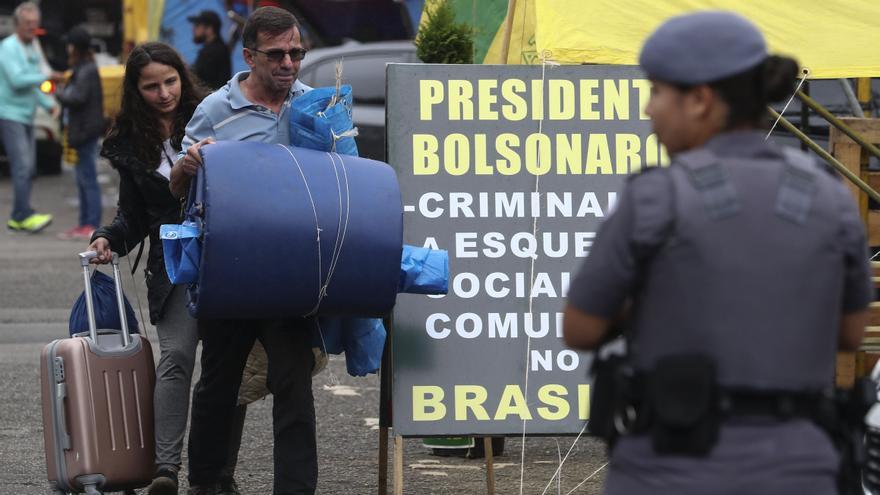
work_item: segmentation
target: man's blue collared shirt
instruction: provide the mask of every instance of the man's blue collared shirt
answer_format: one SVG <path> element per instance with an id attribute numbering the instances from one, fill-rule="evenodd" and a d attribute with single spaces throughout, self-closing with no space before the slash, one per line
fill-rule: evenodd
<path id="1" fill-rule="evenodd" d="M 188 147 L 204 138 L 212 137 L 216 140 L 252 141 L 290 145 L 290 127 L 289 116 L 291 100 L 313 89 L 297 80 L 290 89 L 290 94 L 283 104 L 278 115 L 265 107 L 249 101 L 241 92 L 240 81 L 246 78 L 251 72 L 243 71 L 234 75 L 226 85 L 208 96 L 199 104 L 187 126 L 178 158 L 183 157 Z"/>

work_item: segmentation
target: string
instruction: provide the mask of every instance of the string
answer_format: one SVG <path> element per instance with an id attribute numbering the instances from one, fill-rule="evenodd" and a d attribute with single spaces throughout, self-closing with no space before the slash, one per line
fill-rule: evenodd
<path id="1" fill-rule="evenodd" d="M 133 282 L 133 289 L 138 307 L 139 312 L 141 320 L 141 325 L 144 330 L 144 336 L 148 338 L 146 323 L 137 286 L 137 282 L 134 276 L 130 256 L 126 255 L 125 257 L 127 261 L 129 272 Z M 127 242 L 123 238 L 123 244 L 127 253 L 129 252 Z M 126 316 L 120 315 L 120 322 L 122 317 L 128 317 Z M 120 283 L 121 286 L 121 280 Z"/>
<path id="2" fill-rule="evenodd" d="M 530 280 L 528 306 L 528 314 L 534 317 L 533 312 L 535 273 L 535 262 L 537 255 L 530 256 Z M 524 471 L 525 465 L 524 458 L 525 452 L 527 420 L 523 419 L 521 447 L 520 482 L 519 493 L 522 495 L 524 486 Z M 527 341 L 525 361 L 524 396 L 528 398 L 529 373 L 530 367 L 531 335 L 527 333 Z M 542 93 L 545 86 L 546 76 L 546 69 L 548 65 L 559 65 L 549 60 L 551 54 L 548 50 L 541 53 L 542 68 L 541 69 Z M 537 234 L 537 223 L 538 215 L 533 215 L 532 234 L 534 238 Z M 535 194 L 539 195 L 540 178 L 540 174 L 535 174 Z M 538 133 L 542 135 L 544 118 L 543 113 L 539 122 Z"/>
<path id="3" fill-rule="evenodd" d="M 554 479 L 559 474 L 561 478 L 561 470 L 565 462 L 571 453 L 574 447 L 578 441 L 585 431 L 587 426 L 586 422 L 572 444 L 565 456 L 560 463 L 557 469 L 551 477 L 541 494 L 541 495 L 545 495 L 548 489 L 551 485 Z"/>
<path id="4" fill-rule="evenodd" d="M 329 362 L 329 353 L 327 350 L 326 344 L 321 326 L 320 325 L 319 318 L 313 318 L 318 331 L 319 336 L 321 340 L 321 344 L 324 355 L 327 356 Z M 340 384 L 340 380 L 336 376 L 328 362 L 326 366 L 325 366 L 328 371 L 328 381 L 331 387 L 335 388 Z"/>
<path id="5" fill-rule="evenodd" d="M 330 260 L 326 277 L 322 280 L 321 273 L 323 269 L 321 249 L 321 229 L 313 196 L 304 172 L 296 157 L 288 147 L 278 144 L 292 157 L 302 177 L 314 215 L 317 233 L 318 283 L 318 292 L 315 305 L 304 317 L 316 315 L 323 300 L 327 295 L 330 282 L 340 259 L 350 217 L 350 189 L 346 166 L 342 155 L 327 153 L 333 169 L 337 184 L 337 190 L 339 210 L 336 239 L 331 253 Z M 342 168 L 342 174 L 345 187 L 345 215 L 343 219 L 343 200 L 342 185 L 338 167 Z M 334 155 L 339 159 L 339 166 L 337 166 Z"/>
<path id="6" fill-rule="evenodd" d="M 805 82 L 811 72 L 810 69 L 806 67 L 802 69 L 802 77 L 796 88 L 794 92 L 779 114 L 776 120 L 769 131 L 765 137 L 765 141 L 768 139 L 779 122 L 782 118 L 785 112 L 800 90 L 802 86 Z"/>
<path id="7" fill-rule="evenodd" d="M 601 466 L 595 471 L 587 477 L 580 483 L 574 487 L 574 488 L 570 491 L 565 495 L 570 495 L 575 491 L 587 481 L 589 480 L 608 465 L 607 461 L 606 463 Z"/>
<path id="8" fill-rule="evenodd" d="M 327 153 L 333 165 L 337 183 L 337 190 L 339 201 L 339 213 L 337 233 L 337 237 L 332 255 L 330 264 L 324 286 L 322 288 L 322 295 L 326 296 L 328 287 L 340 258 L 346 235 L 350 217 L 350 193 L 349 182 L 347 172 L 342 155 L 334 153 Z M 342 169 L 345 186 L 345 216 L 343 220 L 342 213 L 343 205 L 341 186 L 334 156 L 338 158 Z"/>
<path id="9" fill-rule="evenodd" d="M 289 148 L 281 144 L 276 144 L 286 151 L 292 158 L 303 180 L 314 215 L 316 228 L 318 269 L 317 272 L 318 281 L 317 288 L 318 286 L 317 303 L 313 310 L 303 316 L 309 316 L 316 312 L 322 299 L 322 286 L 321 273 L 322 269 L 321 248 L 321 230 L 317 210 L 308 182 L 303 170 L 296 157 Z"/>
<path id="10" fill-rule="evenodd" d="M 554 438 L 557 450 L 557 457 L 560 467 L 562 464 L 562 458 L 560 446 L 558 439 Z M 557 495 L 561 495 L 561 483 L 562 477 L 561 472 L 557 478 Z"/>

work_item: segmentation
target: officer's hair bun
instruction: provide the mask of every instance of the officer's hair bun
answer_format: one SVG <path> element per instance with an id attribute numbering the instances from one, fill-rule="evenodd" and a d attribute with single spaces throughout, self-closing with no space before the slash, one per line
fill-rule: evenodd
<path id="1" fill-rule="evenodd" d="M 792 58 L 774 55 L 769 55 L 763 64 L 763 77 L 764 95 L 768 103 L 776 102 L 791 97 L 794 91 L 795 85 L 799 70 L 799 64 Z"/>

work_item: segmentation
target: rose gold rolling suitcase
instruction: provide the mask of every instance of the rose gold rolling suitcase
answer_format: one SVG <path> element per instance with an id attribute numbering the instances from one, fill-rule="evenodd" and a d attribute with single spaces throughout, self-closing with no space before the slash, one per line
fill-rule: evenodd
<path id="1" fill-rule="evenodd" d="M 148 340 L 140 335 L 129 333 L 127 318 L 121 316 L 122 330 L 96 330 L 88 263 L 95 253 L 88 252 L 79 254 L 84 275 L 90 332 L 88 336 L 59 339 L 48 344 L 41 353 L 41 369 L 43 424 L 48 479 L 55 493 L 75 493 L 98 494 L 104 491 L 127 490 L 148 485 L 154 470 L 153 392 L 155 381 L 155 371 L 152 351 Z M 113 269 L 120 315 L 124 315 L 122 290 L 117 255 L 113 253 Z"/>

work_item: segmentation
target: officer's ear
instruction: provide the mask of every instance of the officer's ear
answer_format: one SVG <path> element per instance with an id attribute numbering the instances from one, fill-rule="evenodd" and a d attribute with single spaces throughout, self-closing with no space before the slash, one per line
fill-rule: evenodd
<path id="1" fill-rule="evenodd" d="M 715 119 L 720 110 L 719 106 L 724 104 L 715 91 L 705 84 L 701 84 L 688 89 L 685 95 L 685 110 L 689 117 L 702 121 Z"/>
<path id="2" fill-rule="evenodd" d="M 245 47 L 242 50 L 244 60 L 251 70 L 253 70 L 255 66 L 255 54 L 256 53 Z"/>

